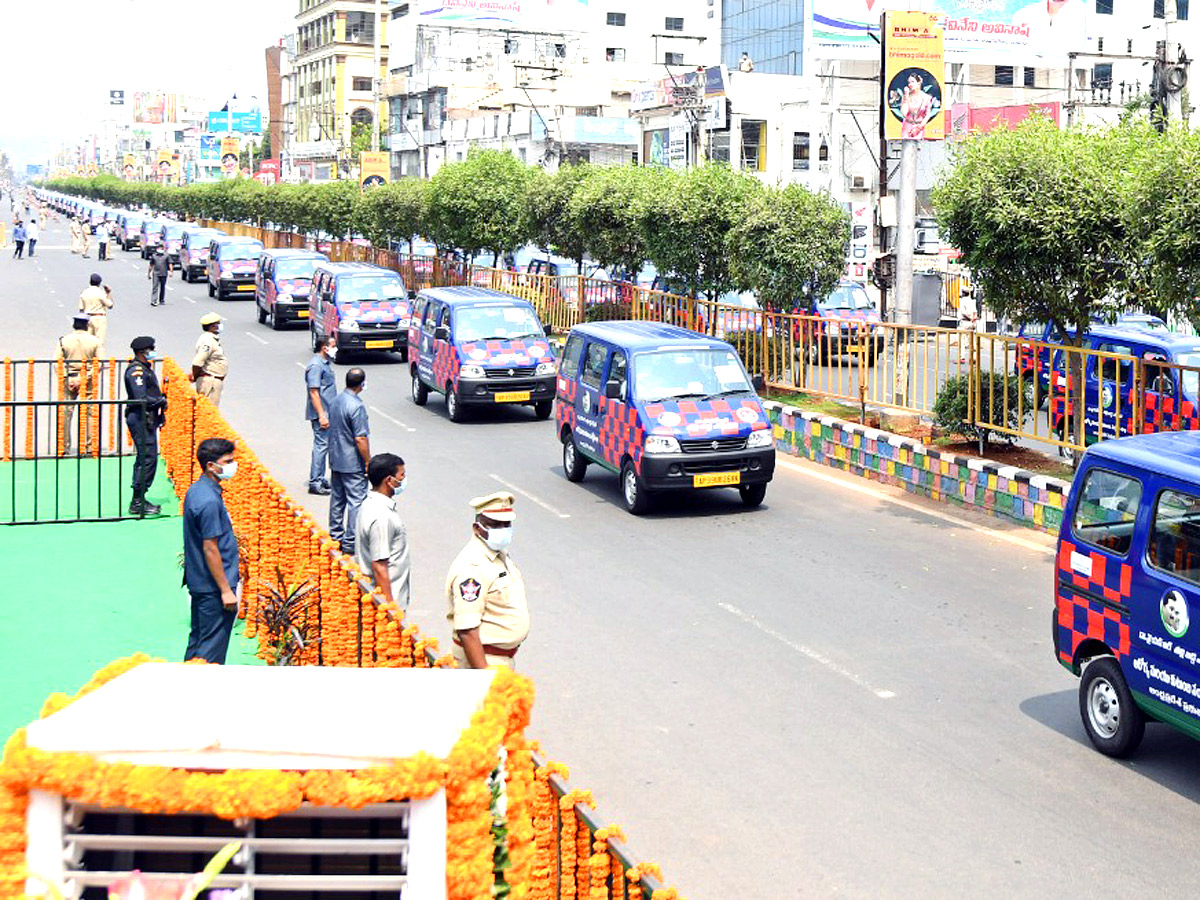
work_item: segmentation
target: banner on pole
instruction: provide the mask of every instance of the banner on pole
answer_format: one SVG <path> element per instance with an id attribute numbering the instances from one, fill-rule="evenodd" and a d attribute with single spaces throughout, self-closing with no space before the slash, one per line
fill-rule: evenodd
<path id="1" fill-rule="evenodd" d="M 390 179 L 390 172 L 389 153 L 385 151 L 362 151 L 360 155 L 360 185 L 364 188 L 372 187 L 388 183 Z"/>
<path id="2" fill-rule="evenodd" d="M 937 13 L 902 11 L 886 11 L 883 17 L 882 68 L 883 72 L 881 104 L 886 140 L 943 140 L 945 134 L 943 87 L 945 73 L 944 50 L 944 35 Z"/>

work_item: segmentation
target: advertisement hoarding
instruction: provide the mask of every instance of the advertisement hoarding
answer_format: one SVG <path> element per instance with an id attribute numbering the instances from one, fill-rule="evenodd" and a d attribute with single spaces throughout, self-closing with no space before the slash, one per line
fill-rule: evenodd
<path id="1" fill-rule="evenodd" d="M 280 175 L 280 160 L 275 158 L 268 158 L 260 161 L 258 165 L 258 178 L 262 183 L 269 184 L 279 183 Z"/>
<path id="2" fill-rule="evenodd" d="M 218 133 L 262 133 L 262 119 L 260 109 L 243 112 L 213 111 L 208 113 L 208 131 Z"/>
<path id="3" fill-rule="evenodd" d="M 363 188 L 372 187 L 388 183 L 390 175 L 390 154 L 386 151 L 361 151 L 360 156 L 360 184 Z"/>
<path id="4" fill-rule="evenodd" d="M 227 137 L 220 140 L 220 163 L 223 177 L 228 178 L 237 177 L 239 173 L 240 155 L 240 143 L 238 137 Z"/>
<path id="5" fill-rule="evenodd" d="M 584 30 L 586 24 L 583 19 L 588 10 L 586 0 L 489 0 L 421 0 L 411 4 L 415 9 L 418 23 L 452 24 L 478 28 L 510 28 L 517 26 L 530 31 L 542 32 L 563 30 L 576 31 Z"/>
<path id="6" fill-rule="evenodd" d="M 965 103 L 954 104 L 951 108 L 949 134 L 954 140 L 962 140 L 972 133 L 977 132 L 985 133 L 998 129 L 1013 128 L 1033 115 L 1040 115 L 1059 125 L 1061 118 L 1061 102 L 1049 102 L 1014 106 L 984 107 L 975 107 Z"/>
<path id="7" fill-rule="evenodd" d="M 884 14 L 882 101 L 885 136 L 887 140 L 943 140 L 945 131 L 942 87 L 945 70 L 943 34 L 937 13 L 889 11 Z"/>
<path id="8" fill-rule="evenodd" d="M 128 180 L 134 178 L 137 172 L 137 157 L 131 153 L 126 153 L 123 157 L 122 173 L 124 178 Z"/>
<path id="9" fill-rule="evenodd" d="M 214 135 L 208 134 L 204 134 L 199 136 L 199 154 L 198 159 L 203 162 L 216 163 L 220 157 L 220 138 Z"/>

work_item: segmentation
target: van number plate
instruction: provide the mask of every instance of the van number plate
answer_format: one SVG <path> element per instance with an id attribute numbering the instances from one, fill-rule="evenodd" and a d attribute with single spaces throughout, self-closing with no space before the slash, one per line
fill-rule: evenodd
<path id="1" fill-rule="evenodd" d="M 718 486 L 736 485 L 740 484 L 740 472 L 736 471 L 732 472 L 724 472 L 693 475 L 693 487 L 698 488 Z"/>
<path id="2" fill-rule="evenodd" d="M 296 312 L 297 318 L 309 318 L 309 309 L 301 309 Z"/>
<path id="3" fill-rule="evenodd" d="M 499 403 L 512 402 L 525 402 L 531 399 L 531 391 L 511 391 L 509 392 L 497 392 L 494 396 L 495 402 Z"/>
<path id="4" fill-rule="evenodd" d="M 367 349 L 388 349 L 392 348 L 394 344 L 394 340 L 368 340 L 364 342 L 364 347 Z"/>

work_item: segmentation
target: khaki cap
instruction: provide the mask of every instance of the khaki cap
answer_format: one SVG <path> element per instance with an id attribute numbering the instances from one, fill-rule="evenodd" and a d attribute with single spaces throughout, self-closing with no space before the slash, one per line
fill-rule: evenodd
<path id="1" fill-rule="evenodd" d="M 203 315 L 200 319 L 200 324 L 203 326 L 207 326 L 222 321 L 222 317 L 218 314 L 214 312 L 210 312 Z"/>
<path id="2" fill-rule="evenodd" d="M 475 509 L 476 515 L 482 515 L 494 521 L 501 522 L 512 522 L 515 518 L 514 504 L 515 498 L 513 494 L 508 492 L 496 492 L 489 495 L 473 498 L 468 503 Z"/>

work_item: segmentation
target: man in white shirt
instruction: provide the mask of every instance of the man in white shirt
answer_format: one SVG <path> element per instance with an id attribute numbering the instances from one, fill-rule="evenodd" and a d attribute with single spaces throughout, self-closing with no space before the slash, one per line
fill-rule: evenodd
<path id="1" fill-rule="evenodd" d="M 355 559 L 364 573 L 369 573 L 375 586 L 387 597 L 391 598 L 403 612 L 409 605 L 410 566 L 406 527 L 398 512 L 396 499 L 407 487 L 405 462 L 400 457 L 390 453 L 382 453 L 371 457 L 367 467 L 367 476 L 372 488 L 359 508 L 355 529 Z"/>

